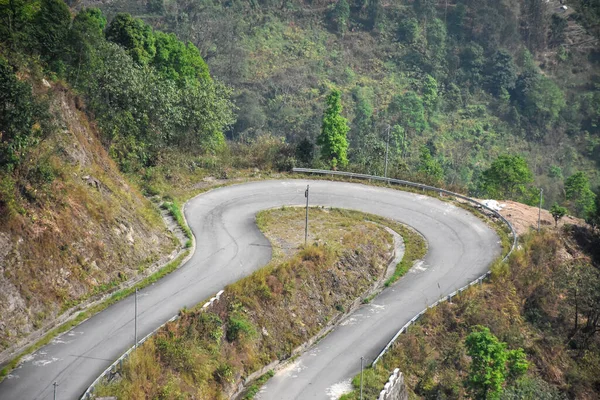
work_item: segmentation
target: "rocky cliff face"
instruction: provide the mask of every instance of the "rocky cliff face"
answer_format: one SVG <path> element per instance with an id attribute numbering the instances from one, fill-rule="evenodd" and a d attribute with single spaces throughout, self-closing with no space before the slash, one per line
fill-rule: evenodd
<path id="1" fill-rule="evenodd" d="M 53 134 L 42 142 L 28 161 L 25 172 L 19 171 L 11 178 L 5 178 L 2 182 L 16 183 L 18 211 L 12 215 L 3 217 L 0 226 L 0 362 L 7 359 L 14 350 L 49 328 L 68 310 L 86 301 L 98 297 L 157 263 L 177 247 L 178 243 L 166 228 L 157 208 L 122 176 L 100 142 L 97 131 L 92 121 L 86 114 L 80 100 L 59 84 L 53 87 L 45 81 L 38 90 L 46 91 L 51 100 L 51 108 L 59 125 Z M 38 180 L 28 178 L 25 185 L 19 185 L 19 174 L 40 175 Z"/>

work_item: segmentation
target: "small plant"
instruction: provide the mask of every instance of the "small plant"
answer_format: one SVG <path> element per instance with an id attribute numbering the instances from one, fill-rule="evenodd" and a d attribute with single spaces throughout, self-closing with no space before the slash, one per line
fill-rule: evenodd
<path id="1" fill-rule="evenodd" d="M 229 318 L 227 326 L 226 336 L 227 340 L 231 342 L 235 341 L 239 339 L 244 335 L 248 337 L 253 337 L 256 335 L 256 331 L 254 327 L 250 321 L 248 321 L 246 317 L 242 315 L 238 312 L 234 312 Z"/>
<path id="2" fill-rule="evenodd" d="M 568 210 L 564 207 L 561 206 L 556 203 L 551 207 L 550 211 L 555 221 L 555 225 L 557 228 L 559 220 L 563 218 L 563 217 L 567 215 Z"/>

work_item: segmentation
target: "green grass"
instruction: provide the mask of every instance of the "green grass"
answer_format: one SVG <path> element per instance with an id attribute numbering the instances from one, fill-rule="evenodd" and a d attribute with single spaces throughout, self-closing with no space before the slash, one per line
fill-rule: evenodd
<path id="1" fill-rule="evenodd" d="M 179 226 L 183 231 L 185 235 L 188 239 L 185 244 L 186 249 L 192 246 L 193 235 L 191 230 L 186 223 L 180 206 L 176 200 L 172 202 L 164 202 L 162 205 L 163 208 L 167 210 L 176 221 Z"/>
<path id="2" fill-rule="evenodd" d="M 274 370 L 270 370 L 255 381 L 253 383 L 247 390 L 242 400 L 252 400 L 259 393 L 260 389 L 270 378 L 274 376 Z"/>

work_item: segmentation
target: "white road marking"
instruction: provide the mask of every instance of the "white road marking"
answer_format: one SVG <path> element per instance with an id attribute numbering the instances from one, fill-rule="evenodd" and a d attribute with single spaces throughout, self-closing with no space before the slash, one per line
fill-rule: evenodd
<path id="1" fill-rule="evenodd" d="M 33 362 L 32 364 L 35 366 L 45 366 L 57 361 L 59 361 L 59 358 L 53 357 L 52 359 L 48 360 L 38 360 Z"/>

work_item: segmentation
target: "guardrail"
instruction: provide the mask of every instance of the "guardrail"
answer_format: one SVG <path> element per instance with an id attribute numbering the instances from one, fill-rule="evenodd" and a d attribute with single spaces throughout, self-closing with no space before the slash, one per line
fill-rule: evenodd
<path id="1" fill-rule="evenodd" d="M 513 239 L 511 247 L 508 252 L 501 261 L 505 262 L 517 246 L 517 235 L 511 223 L 495 210 L 473 199 L 463 195 L 446 190 L 423 184 L 402 180 L 377 176 L 339 171 L 324 170 L 301 168 L 294 168 L 292 172 L 337 176 L 386 182 L 440 193 L 467 201 L 478 207 L 486 210 L 506 224 L 510 231 Z M 382 350 L 375 359 L 372 364 L 373 367 L 391 347 L 402 333 L 403 333 L 423 315 L 428 309 L 432 308 L 445 301 L 449 301 L 454 297 L 468 288 L 476 284 L 481 284 L 490 274 L 490 270 L 473 281 L 434 303 L 426 308 L 415 316 L 400 329 Z"/>

